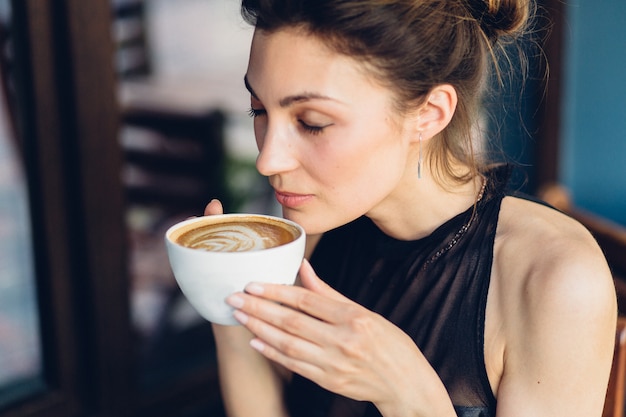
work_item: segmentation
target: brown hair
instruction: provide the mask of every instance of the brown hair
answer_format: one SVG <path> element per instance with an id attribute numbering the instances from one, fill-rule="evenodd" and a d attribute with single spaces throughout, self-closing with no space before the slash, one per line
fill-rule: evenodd
<path id="1" fill-rule="evenodd" d="M 481 171 L 484 163 L 477 160 L 472 145 L 472 131 L 478 119 L 481 101 L 486 85 L 490 62 L 497 72 L 497 56 L 504 42 L 522 33 L 527 24 L 533 0 L 242 0 L 242 14 L 245 20 L 259 29 L 270 32 L 287 27 L 301 28 L 318 37 L 339 53 L 361 59 L 374 69 L 376 75 L 396 92 L 398 108 L 403 111 L 422 101 L 433 87 L 442 84 L 451 84 L 457 90 L 458 102 L 454 116 L 445 130 L 429 143 L 429 156 L 433 169 L 439 178 L 452 178 L 458 181 L 468 181 Z M 459 173 L 452 170 L 454 160 L 460 161 L 469 167 L 469 173 Z"/>

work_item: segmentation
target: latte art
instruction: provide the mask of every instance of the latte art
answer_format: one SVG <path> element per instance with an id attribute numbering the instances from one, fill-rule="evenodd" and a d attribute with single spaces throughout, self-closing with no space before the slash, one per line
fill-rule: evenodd
<path id="1" fill-rule="evenodd" d="M 201 226 L 183 233 L 178 237 L 177 242 L 182 245 L 190 248 L 218 252 L 237 252 L 261 250 L 282 245 L 291 241 L 297 237 L 295 232 L 285 227 L 269 222 L 226 222 Z"/>
<path id="2" fill-rule="evenodd" d="M 183 295 L 200 315 L 211 322 L 223 325 L 239 325 L 233 314 L 233 308 L 223 301 L 231 294 L 244 291 L 249 282 L 258 282 L 282 285 L 293 285 L 302 264 L 306 241 L 306 234 L 303 227 L 287 219 L 261 214 L 242 213 L 240 214 L 222 214 L 191 218 L 172 225 L 165 233 L 165 243 L 170 264 L 174 277 Z"/>

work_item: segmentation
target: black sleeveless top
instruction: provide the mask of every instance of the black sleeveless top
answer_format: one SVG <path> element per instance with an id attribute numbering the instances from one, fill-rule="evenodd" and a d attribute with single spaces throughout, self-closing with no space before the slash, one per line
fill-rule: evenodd
<path id="1" fill-rule="evenodd" d="M 486 186 L 482 199 L 473 207 L 449 220 L 427 237 L 414 241 L 400 241 L 385 235 L 365 216 L 323 235 L 310 261 L 318 275 L 338 291 L 367 308 L 380 314 L 405 331 L 415 342 L 443 382 L 460 417 L 495 417 L 496 402 L 486 374 L 484 354 L 484 334 L 485 310 L 492 265 L 494 241 L 501 201 L 504 196 L 509 174 L 508 166 L 500 166 L 488 172 Z M 295 374 L 286 389 L 286 397 L 291 417 L 381 417 L 374 404 L 353 400 L 334 394 Z"/>

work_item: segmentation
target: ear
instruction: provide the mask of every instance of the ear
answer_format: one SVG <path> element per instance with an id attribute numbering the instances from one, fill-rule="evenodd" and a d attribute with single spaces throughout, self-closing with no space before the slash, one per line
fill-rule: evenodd
<path id="1" fill-rule="evenodd" d="M 449 84 L 442 84 L 434 87 L 427 96 L 425 101 L 421 104 L 417 113 L 416 126 L 416 130 L 422 134 L 422 140 L 427 140 L 433 137 L 439 133 L 448 125 L 454 114 L 457 104 L 458 98 L 455 88 Z"/>

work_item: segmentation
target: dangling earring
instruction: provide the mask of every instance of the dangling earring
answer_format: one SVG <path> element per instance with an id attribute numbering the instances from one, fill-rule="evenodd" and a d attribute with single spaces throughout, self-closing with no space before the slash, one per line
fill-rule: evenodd
<path id="1" fill-rule="evenodd" d="M 423 134 L 419 133 L 419 147 L 418 164 L 417 168 L 418 174 L 418 179 L 421 179 L 421 175 L 422 155 L 422 135 Z"/>

